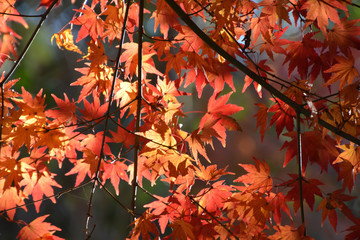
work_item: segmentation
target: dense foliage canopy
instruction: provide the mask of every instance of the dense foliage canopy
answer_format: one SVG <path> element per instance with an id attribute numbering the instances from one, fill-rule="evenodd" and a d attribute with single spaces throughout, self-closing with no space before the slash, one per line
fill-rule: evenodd
<path id="1" fill-rule="evenodd" d="M 360 239 L 360 214 L 348 204 L 358 197 L 353 194 L 360 167 L 360 111 L 358 58 L 360 54 L 360 21 L 352 16 L 360 6 L 350 0 L 150 0 L 129 1 L 114 0 L 70 1 L 77 6 L 64 28 L 53 35 L 52 40 L 59 48 L 76 54 L 83 67 L 75 69 L 81 76 L 70 84 L 81 89 L 77 98 L 52 95 L 57 107 L 47 107 L 43 91 L 31 93 L 23 87 L 18 91 L 13 90 L 19 80 L 12 77 L 43 25 L 54 10 L 62 4 L 60 0 L 41 0 L 34 16 L 17 11 L 20 0 L 1 0 L 0 5 L 0 66 L 4 69 L 0 80 L 1 97 L 0 148 L 0 217 L 20 226 L 18 239 L 62 239 L 61 226 L 55 226 L 46 220 L 51 212 L 28 221 L 17 216 L 33 204 L 38 214 L 45 200 L 51 199 L 56 209 L 57 198 L 88 185 L 90 189 L 84 226 L 85 239 L 90 239 L 94 231 L 102 231 L 93 227 L 93 197 L 103 190 L 119 208 L 125 209 L 132 224 L 128 234 L 129 239 L 280 239 L 311 239 L 312 233 L 307 231 L 306 209 L 312 212 L 321 211 L 322 217 L 319 227 L 327 220 L 336 234 L 339 215 L 346 219 L 341 230 L 346 239 Z M 253 164 L 238 162 L 246 174 L 233 173 L 212 163 L 207 145 L 214 147 L 214 139 L 226 147 L 228 131 L 241 131 L 241 124 L 232 116 L 245 108 L 244 104 L 229 102 L 232 95 L 251 91 L 253 86 L 258 96 L 254 118 L 262 141 L 272 127 L 284 141 L 281 150 L 285 152 L 284 167 L 291 162 L 297 162 L 297 170 L 288 170 L 287 180 L 270 175 L 271 162 L 253 157 Z M 76 175 L 74 186 L 65 188 L 55 180 L 56 171 L 68 162 L 73 166 L 64 176 Z M 191 89 L 194 85 L 197 98 L 201 97 L 205 88 L 212 88 L 205 110 L 191 102 Z M 23 38 L 13 26 L 28 28 L 28 18 L 39 20 L 29 39 Z M 143 184 L 147 180 L 153 186 L 165 181 L 166 195 L 159 196 Z M 139 191 L 152 197 L 144 207 L 145 211 L 135 205 Z M 195 114 L 201 117 L 195 128 L 184 126 L 185 120 Z M 119 188 L 120 181 L 128 183 L 130 193 L 123 193 Z M 341 182 L 338 186 L 322 181 L 320 175 Z M 153 21 L 153 31 L 145 30 L 144 23 Z M 234 81 L 243 81 L 243 89 L 236 89 Z M 307 175 L 310 167 L 318 170 L 318 175 Z M 234 77 L 238 71 L 246 75 L 243 80 Z M 265 141 L 277 140 L 270 135 Z M 124 202 L 125 195 L 131 204 Z M 21 49 L 16 49 L 23 40 Z M 51 167 L 55 162 L 58 168 Z"/>

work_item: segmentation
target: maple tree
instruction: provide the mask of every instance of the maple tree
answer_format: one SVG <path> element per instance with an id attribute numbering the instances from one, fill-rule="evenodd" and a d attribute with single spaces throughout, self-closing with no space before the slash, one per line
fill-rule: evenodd
<path id="1" fill-rule="evenodd" d="M 307 228 L 308 220 L 305 213 L 322 212 L 319 227 L 327 220 L 331 224 L 334 234 L 338 232 L 338 216 L 347 220 L 342 225 L 345 239 L 359 239 L 360 215 L 348 203 L 358 198 L 353 193 L 360 167 L 359 84 L 358 59 L 360 47 L 360 20 L 352 18 L 349 9 L 360 7 L 349 0 L 271 0 L 254 1 L 190 0 L 122 1 L 116 0 L 70 1 L 76 8 L 61 31 L 53 33 L 52 41 L 61 49 L 75 53 L 83 67 L 74 69 L 81 75 L 70 84 L 81 88 L 76 100 L 64 93 L 64 98 L 52 94 L 56 107 L 46 107 L 46 97 L 42 90 L 37 93 L 31 93 L 23 87 L 18 92 L 13 89 L 20 84 L 12 77 L 43 24 L 55 8 L 63 4 L 60 0 L 41 0 L 36 11 L 41 14 L 28 15 L 19 11 L 16 0 L 2 0 L 0 4 L 0 65 L 3 69 L 0 81 L 1 97 L 0 144 L 0 217 L 20 226 L 17 239 L 61 239 L 61 226 L 56 226 L 46 220 L 51 214 L 41 215 L 31 221 L 23 220 L 18 214 L 33 205 L 38 214 L 45 201 L 49 199 L 56 205 L 57 198 L 90 185 L 85 223 L 84 238 L 89 240 L 96 229 L 92 227 L 94 198 L 102 188 L 118 207 L 124 209 L 132 223 L 127 238 L 132 239 L 258 239 L 313 239 Z M 253 163 L 237 163 L 246 173 L 240 174 L 214 164 L 207 146 L 214 148 L 214 139 L 226 148 L 228 131 L 242 131 L 241 124 L 232 116 L 244 109 L 244 104 L 231 102 L 229 97 L 240 92 L 235 86 L 235 72 L 245 73 L 242 93 L 252 91 L 249 87 L 253 85 L 258 96 L 254 116 L 261 141 L 270 141 L 269 128 L 274 128 L 278 139 L 285 139 L 280 150 L 284 152 L 283 166 L 288 178 L 282 179 L 271 174 L 272 162 L 253 156 Z M 192 85 L 196 90 L 196 98 L 204 97 L 204 87 L 212 88 L 212 93 L 207 99 L 207 108 L 184 112 Z M 59 173 L 51 165 L 63 168 L 64 163 L 73 166 L 62 177 L 75 176 L 75 184 L 67 189 L 54 179 Z M 38 24 L 29 39 L 24 39 L 13 28 L 15 22 L 27 30 L 27 18 L 38 18 Z M 166 182 L 166 195 L 160 196 L 145 186 L 145 180 L 153 186 Z M 182 126 L 186 119 L 194 113 L 201 115 L 197 126 Z M 140 192 L 149 196 L 150 200 L 141 207 L 137 206 L 137 198 Z M 144 22 L 154 19 L 154 31 L 144 29 Z M 130 194 L 124 194 L 119 187 L 120 182 L 128 183 Z M 321 180 L 320 175 L 341 182 L 336 186 Z M 297 171 L 284 167 L 296 161 Z M 17 49 L 20 41 L 26 42 L 22 49 Z M 317 171 L 316 175 L 308 173 L 313 169 Z M 128 197 L 129 204 L 125 203 L 124 196 Z"/>

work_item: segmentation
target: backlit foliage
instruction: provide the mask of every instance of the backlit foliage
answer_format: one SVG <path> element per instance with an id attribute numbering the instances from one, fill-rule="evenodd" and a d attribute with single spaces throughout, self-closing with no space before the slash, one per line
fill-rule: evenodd
<path id="1" fill-rule="evenodd" d="M 303 209 L 322 212 L 322 223 L 328 220 L 336 233 L 339 214 L 348 219 L 345 224 L 346 239 L 359 239 L 360 216 L 348 206 L 348 202 L 358 198 L 351 195 L 360 168 L 359 81 L 358 61 L 360 46 L 360 33 L 359 20 L 353 19 L 348 9 L 360 8 L 350 0 L 236 0 L 232 1 L 212 0 L 167 0 L 127 1 L 115 0 L 71 1 L 81 5 L 61 31 L 54 33 L 52 39 L 61 50 L 75 52 L 83 66 L 74 70 L 82 75 L 70 85 L 82 87 L 78 99 L 52 95 L 57 107 L 47 108 L 43 91 L 31 94 L 24 87 L 18 92 L 12 90 L 18 80 L 10 78 L 26 51 L 16 49 L 22 37 L 10 27 L 13 21 L 27 29 L 26 17 L 16 10 L 16 0 L 1 0 L 0 5 L 0 66 L 9 63 L 15 67 L 2 73 L 0 85 L 1 91 L 0 214 L 4 218 L 20 225 L 18 239 L 59 239 L 61 228 L 45 221 L 48 215 L 41 216 L 28 223 L 17 217 L 17 211 L 27 210 L 25 203 L 33 203 L 38 213 L 45 199 L 50 199 L 56 205 L 56 197 L 91 183 L 92 187 L 88 207 L 85 237 L 91 237 L 91 209 L 93 196 L 98 188 L 105 188 L 110 195 L 113 186 L 115 199 L 120 195 L 119 181 L 127 182 L 131 188 L 131 206 L 126 206 L 119 197 L 116 204 L 127 210 L 132 221 L 128 239 L 154 239 L 159 236 L 165 239 L 311 239 L 312 232 L 307 232 Z M 259 96 L 254 117 L 262 140 L 269 141 L 268 128 L 273 127 L 279 137 L 286 139 L 281 149 L 285 152 L 284 167 L 292 161 L 298 161 L 298 172 L 288 172 L 288 179 L 281 179 L 272 176 L 269 161 L 255 158 L 253 164 L 238 163 L 247 172 L 243 175 L 236 174 L 235 181 L 225 181 L 226 176 L 235 174 L 212 164 L 206 146 L 214 147 L 214 139 L 226 147 L 227 131 L 241 131 L 241 124 L 232 116 L 245 108 L 242 103 L 230 103 L 230 97 L 241 92 L 235 85 L 234 72 L 245 72 L 243 92 L 252 90 L 251 84 Z M 196 96 L 201 97 L 206 86 L 213 90 L 196 129 L 182 127 L 184 120 L 192 115 L 184 111 L 184 98 L 189 98 L 192 85 L 196 90 Z M 73 167 L 65 175 L 76 175 L 74 187 L 66 190 L 53 178 L 57 175 L 48 165 L 55 162 L 61 169 L 64 161 L 69 161 Z M 305 173 L 314 165 L 318 166 L 322 173 L 343 183 L 340 189 Z M 143 188 L 144 178 L 156 185 L 160 180 L 168 184 L 168 196 L 158 196 Z M 62 1 L 41 0 L 38 9 L 41 23 Z M 145 205 L 146 211 L 141 213 L 135 208 L 137 191 L 142 191 L 152 196 L 152 200 Z M 143 20 L 153 19 L 155 35 L 144 30 Z M 264 92 L 270 92 L 270 102 L 263 101 Z M 80 46 L 81 41 L 87 43 L 87 49 Z"/>

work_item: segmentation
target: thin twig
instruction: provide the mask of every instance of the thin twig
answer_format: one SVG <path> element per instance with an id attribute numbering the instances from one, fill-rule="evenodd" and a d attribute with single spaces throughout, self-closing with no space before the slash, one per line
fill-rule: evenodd
<path id="1" fill-rule="evenodd" d="M 138 39 L 138 70 L 137 103 L 136 119 L 135 126 L 135 132 L 139 132 L 140 128 L 141 115 L 142 87 L 142 52 L 143 32 L 143 28 L 144 6 L 144 0 L 139 0 L 139 16 Z M 139 143 L 139 137 L 136 133 L 135 137 L 134 154 L 134 164 L 132 184 L 131 207 L 131 209 L 134 213 L 136 209 L 137 184 L 137 173 L 138 165 Z M 136 220 L 134 216 L 133 221 Z"/>
<path id="2" fill-rule="evenodd" d="M 73 191 L 83 187 L 90 183 L 91 182 L 95 180 L 91 179 L 86 182 L 79 185 L 80 186 L 70 188 L 66 190 L 60 192 L 56 194 L 51 195 L 41 199 L 35 200 L 25 204 L 19 205 L 18 206 L 6 209 L 0 211 L 0 214 L 2 214 L 6 212 L 7 211 L 13 210 L 24 207 L 28 206 L 33 205 L 37 202 L 39 202 L 50 199 L 54 197 L 58 199 L 59 198 L 63 195 L 65 194 Z"/>
<path id="3" fill-rule="evenodd" d="M 102 184 L 99 180 L 99 182 L 101 186 L 112 199 L 118 203 L 116 204 L 118 204 L 131 215 L 133 216 L 138 215 L 142 215 L 140 214 L 134 213 L 132 210 L 127 207 L 114 196 L 114 194 L 107 189 L 104 184 Z"/>
<path id="4" fill-rule="evenodd" d="M 101 162 L 104 157 L 104 149 L 106 134 L 108 127 L 108 121 L 110 117 L 110 110 L 112 103 L 113 99 L 116 80 L 118 76 L 118 71 L 120 63 L 120 58 L 122 51 L 122 46 L 124 41 L 126 28 L 127 19 L 130 5 L 130 0 L 128 0 L 127 3 L 123 25 L 121 32 L 121 36 L 119 42 L 119 47 L 116 59 L 116 63 L 114 67 L 114 72 L 113 76 L 112 85 L 109 95 L 108 105 L 105 122 L 104 125 L 103 137 L 101 147 L 100 154 L 97 167 L 95 179 L 96 179 L 93 184 L 91 193 L 89 201 L 88 208 L 87 216 L 85 224 L 85 239 L 87 239 L 87 236 L 89 221 L 91 217 L 91 207 L 93 196 L 95 192 L 96 186 L 96 182 L 100 183 L 99 178 L 99 177 Z"/>
<path id="5" fill-rule="evenodd" d="M 298 113 L 297 111 L 296 119 L 297 137 L 297 150 L 298 174 L 299 190 L 300 202 L 301 220 L 303 225 L 305 222 L 304 207 L 303 200 L 303 191 L 302 184 L 303 180 L 302 167 L 302 153 L 301 134 L 300 115 L 299 111 Z M 304 225 L 304 236 L 306 236 L 306 228 Z"/>
<path id="6" fill-rule="evenodd" d="M 195 200 L 194 197 L 193 197 L 189 195 L 190 196 L 188 196 L 193 203 L 199 207 L 205 212 L 214 220 L 219 224 L 231 235 L 237 239 L 239 239 L 230 229 L 221 222 L 212 214 L 208 211 Z"/>

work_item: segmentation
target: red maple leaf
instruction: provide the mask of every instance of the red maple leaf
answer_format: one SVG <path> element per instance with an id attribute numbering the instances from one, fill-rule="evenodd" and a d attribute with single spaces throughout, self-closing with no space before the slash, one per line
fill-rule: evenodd
<path id="1" fill-rule="evenodd" d="M 264 161 L 260 161 L 254 157 L 255 165 L 249 164 L 238 164 L 242 167 L 248 172 L 246 175 L 243 175 L 235 180 L 233 181 L 242 183 L 246 185 L 246 190 L 251 191 L 258 191 L 262 193 L 270 192 L 272 188 L 273 182 L 272 178 L 270 176 L 270 169 L 266 162 Z"/>
<path id="2" fill-rule="evenodd" d="M 129 179 L 126 171 L 127 171 L 127 165 L 117 160 L 115 162 L 109 163 L 107 162 L 103 163 L 103 167 L 104 171 L 102 176 L 103 182 L 110 178 L 111 183 L 113 186 L 117 195 L 119 195 L 119 185 L 120 179 L 122 179 L 128 183 Z"/>
<path id="3" fill-rule="evenodd" d="M 218 181 L 211 185 L 211 188 L 206 188 L 200 191 L 194 199 L 198 200 L 199 205 L 206 209 L 207 211 L 212 213 L 217 211 L 221 209 L 224 205 L 226 199 L 232 195 L 231 191 L 234 189 L 231 186 L 223 185 L 224 181 Z M 204 209 L 200 208 L 199 207 L 199 212 L 202 213 Z"/>
<path id="4" fill-rule="evenodd" d="M 268 118 L 268 109 L 266 105 L 262 103 L 258 103 L 254 105 L 257 105 L 259 108 L 258 113 L 253 116 L 256 117 L 257 123 L 256 128 L 257 130 L 260 126 L 261 141 L 263 141 L 264 135 L 267 128 Z"/>
<path id="5" fill-rule="evenodd" d="M 289 77 L 296 67 L 298 72 L 302 78 L 306 78 L 309 68 L 314 63 L 315 59 L 319 58 L 318 52 L 317 54 L 316 49 L 322 47 L 322 43 L 318 40 L 313 38 L 316 32 L 312 32 L 306 34 L 301 41 L 290 41 L 286 49 L 286 57 L 283 64 L 289 62 L 288 77 Z"/>
<path id="6" fill-rule="evenodd" d="M 322 195 L 321 191 L 318 186 L 321 185 L 325 185 L 317 179 L 305 179 L 303 176 L 302 185 L 302 192 L 304 200 L 306 201 L 312 211 L 315 201 L 315 195 L 322 197 Z M 296 213 L 300 206 L 300 195 L 299 182 L 298 184 L 299 179 L 298 175 L 294 174 L 288 174 L 291 178 L 291 180 L 289 180 L 281 184 L 281 186 L 286 186 L 291 187 L 291 189 L 286 195 L 287 199 L 291 201 L 294 201 L 294 209 Z"/>
<path id="7" fill-rule="evenodd" d="M 351 196 L 344 194 L 343 195 L 344 189 L 340 189 L 326 195 L 328 196 L 322 200 L 319 205 L 317 211 L 322 210 L 322 224 L 321 222 L 322 226 L 326 218 L 329 218 L 329 221 L 336 233 L 337 223 L 337 216 L 336 209 L 342 210 L 347 208 L 344 203 L 345 201 L 349 201 L 355 199 L 356 197 Z M 353 215 L 350 217 L 354 217 Z"/>
<path id="8" fill-rule="evenodd" d="M 96 14 L 92 8 L 87 5 L 84 5 L 84 9 L 76 10 L 77 11 L 82 13 L 81 15 L 70 22 L 76 25 L 81 25 L 81 27 L 78 33 L 78 38 L 77 36 L 76 42 L 78 42 L 90 35 L 90 36 L 94 42 L 95 41 L 100 37 L 102 36 L 104 23 L 102 19 Z"/>
<path id="9" fill-rule="evenodd" d="M 288 105 L 286 104 L 282 101 L 278 99 L 275 100 L 271 100 L 278 103 L 272 106 L 267 110 L 270 112 L 275 112 L 275 114 L 271 117 L 270 122 L 270 126 L 272 126 L 275 122 L 276 124 L 276 129 L 277 135 L 279 138 L 279 136 L 285 127 L 288 131 L 292 131 L 294 128 L 294 120 L 296 116 L 296 114 L 295 110 Z"/>
<path id="10" fill-rule="evenodd" d="M 322 171 L 324 170 L 327 171 L 329 164 L 333 163 L 333 162 L 338 155 L 338 151 L 335 147 L 336 143 L 334 139 L 327 135 L 323 137 L 320 132 L 316 131 L 306 131 L 301 134 L 302 168 L 304 174 L 309 160 L 311 164 L 315 163 L 319 165 Z M 281 149 L 287 149 L 283 166 L 284 167 L 293 159 L 297 156 L 297 132 L 290 132 L 283 135 L 293 139 L 290 141 L 285 141 Z"/>

